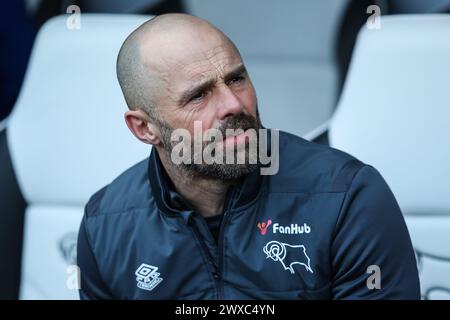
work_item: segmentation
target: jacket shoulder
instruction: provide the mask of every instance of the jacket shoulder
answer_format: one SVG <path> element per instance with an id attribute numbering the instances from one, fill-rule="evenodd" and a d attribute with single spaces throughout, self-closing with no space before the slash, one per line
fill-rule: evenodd
<path id="1" fill-rule="evenodd" d="M 279 141 L 279 172 L 270 178 L 274 182 L 272 191 L 277 192 L 301 192 L 308 193 L 331 192 L 345 192 L 348 188 L 355 175 L 365 164 L 354 157 L 342 151 L 323 145 L 308 141 L 292 134 L 284 132 L 280 132 Z"/>
<path id="2" fill-rule="evenodd" d="M 109 184 L 100 189 L 91 196 L 85 207 L 85 213 L 87 217 L 90 217 L 103 214 L 124 212 L 134 208 L 139 208 L 148 206 L 151 194 L 150 189 L 150 185 L 148 179 L 148 158 L 147 158 L 129 168 L 117 177 Z"/>

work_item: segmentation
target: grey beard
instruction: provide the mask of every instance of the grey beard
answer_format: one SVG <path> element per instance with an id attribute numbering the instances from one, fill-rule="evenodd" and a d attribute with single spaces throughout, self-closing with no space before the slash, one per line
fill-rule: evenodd
<path id="1" fill-rule="evenodd" d="M 209 164 L 185 164 L 183 163 L 178 166 L 187 173 L 195 177 L 196 176 L 207 178 L 216 179 L 223 181 L 227 181 L 236 180 L 252 172 L 257 169 L 258 165 L 256 164 L 244 163 L 246 164 L 228 164 L 224 163 L 220 164 L 215 163 Z"/>
<path id="2" fill-rule="evenodd" d="M 252 172 L 258 168 L 258 164 L 249 163 L 249 148 L 245 147 L 245 164 L 227 164 L 224 157 L 222 163 L 214 163 L 210 164 L 204 163 L 199 164 L 194 162 L 194 155 L 192 152 L 192 158 L 190 163 L 172 164 L 187 176 L 194 177 L 206 178 L 224 181 L 229 181 L 236 180 Z M 257 130 L 263 127 L 258 113 L 256 118 L 246 115 L 240 116 L 240 117 L 227 122 L 222 129 L 238 129 L 242 123 L 256 130 Z M 161 121 L 158 121 L 164 151 L 168 159 L 171 159 L 171 154 L 174 147 L 171 142 L 171 135 L 174 129 L 169 125 Z M 237 150 L 235 149 L 233 159 L 237 159 Z M 203 151 L 207 144 L 203 144 Z M 190 149 L 193 150 L 193 141 Z"/>

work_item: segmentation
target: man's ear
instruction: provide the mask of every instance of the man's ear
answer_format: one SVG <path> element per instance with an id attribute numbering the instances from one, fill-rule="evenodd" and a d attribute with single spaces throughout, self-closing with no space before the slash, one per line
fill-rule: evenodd
<path id="1" fill-rule="evenodd" d="M 160 136 L 160 132 L 155 124 L 151 121 L 150 117 L 142 110 L 139 109 L 135 110 L 131 110 L 126 112 L 124 116 L 126 124 L 132 133 L 141 141 L 148 144 L 157 145 L 161 143 Z"/>

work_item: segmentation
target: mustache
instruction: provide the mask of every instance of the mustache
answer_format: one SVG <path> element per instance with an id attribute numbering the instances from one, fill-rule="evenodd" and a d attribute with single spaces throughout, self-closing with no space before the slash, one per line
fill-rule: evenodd
<path id="1" fill-rule="evenodd" d="M 220 131 L 223 137 L 226 138 L 226 131 L 230 129 L 235 130 L 241 129 L 241 130 L 245 131 L 249 129 L 253 129 L 257 130 L 261 128 L 260 121 L 255 117 L 241 112 L 235 116 L 227 118 L 216 130 Z"/>
<path id="2" fill-rule="evenodd" d="M 224 139 L 227 135 L 227 130 L 241 130 L 245 131 L 249 129 L 254 129 L 256 132 L 258 138 L 259 136 L 258 129 L 264 128 L 261 123 L 261 121 L 258 114 L 254 116 L 241 112 L 241 113 L 229 117 L 224 120 L 218 127 L 213 129 L 221 133 L 221 134 Z M 177 143 L 171 141 L 171 136 L 176 129 L 165 123 L 161 122 L 159 125 L 159 129 L 161 133 L 162 143 L 165 149 L 170 152 L 172 147 Z M 211 144 L 215 144 L 220 141 L 202 141 L 203 148 Z M 191 142 L 192 146 L 194 143 L 193 138 Z"/>

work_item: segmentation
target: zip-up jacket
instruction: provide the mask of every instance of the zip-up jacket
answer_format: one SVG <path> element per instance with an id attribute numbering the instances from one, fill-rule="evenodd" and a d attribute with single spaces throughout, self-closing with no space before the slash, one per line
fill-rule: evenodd
<path id="1" fill-rule="evenodd" d="M 279 132 L 279 172 L 274 175 L 261 175 L 259 170 L 253 171 L 228 189 L 217 242 L 204 219 L 177 193 L 154 148 L 149 158 L 133 166 L 92 196 L 86 206 L 79 233 L 77 258 L 81 273 L 80 298 L 85 299 L 420 299 L 420 292 L 417 268 L 409 234 L 399 207 L 390 189 L 377 170 L 347 154 L 329 147 L 313 143 L 287 133 Z"/>

